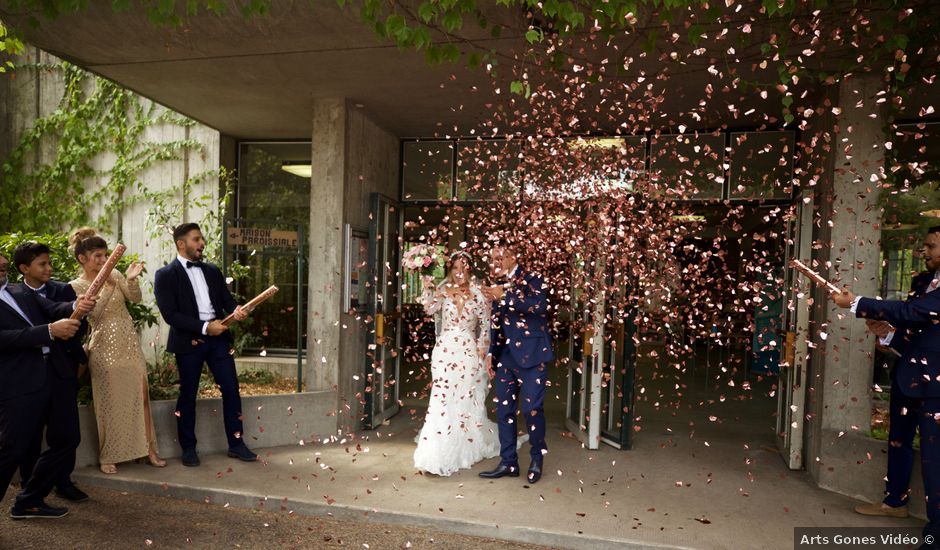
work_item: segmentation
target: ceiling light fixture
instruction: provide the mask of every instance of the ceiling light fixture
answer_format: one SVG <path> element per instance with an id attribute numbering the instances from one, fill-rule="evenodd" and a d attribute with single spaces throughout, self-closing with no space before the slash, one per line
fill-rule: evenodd
<path id="1" fill-rule="evenodd" d="M 308 162 L 285 161 L 281 167 L 282 170 L 291 174 L 308 179 L 312 177 L 312 165 Z"/>

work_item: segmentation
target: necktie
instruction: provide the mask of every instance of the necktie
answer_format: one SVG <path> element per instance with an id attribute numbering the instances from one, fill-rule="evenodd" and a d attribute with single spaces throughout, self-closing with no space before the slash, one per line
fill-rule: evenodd
<path id="1" fill-rule="evenodd" d="M 929 293 L 935 290 L 939 287 L 940 287 L 940 277 L 935 277 L 928 286 L 926 292 L 927 293 Z"/>
<path id="2" fill-rule="evenodd" d="M 204 263 L 200 261 L 195 262 L 189 261 L 186 262 L 186 267 L 189 268 L 195 267 L 200 268 L 204 268 Z"/>

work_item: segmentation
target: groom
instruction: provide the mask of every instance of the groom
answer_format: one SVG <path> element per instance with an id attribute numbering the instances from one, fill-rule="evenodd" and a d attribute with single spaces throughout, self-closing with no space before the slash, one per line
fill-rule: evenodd
<path id="1" fill-rule="evenodd" d="M 548 451 L 545 442 L 545 421 L 543 408 L 547 373 L 547 363 L 553 359 L 552 344 L 548 329 L 548 306 L 543 280 L 537 275 L 524 272 L 518 264 L 516 253 L 511 243 L 500 242 L 492 249 L 491 264 L 497 285 L 483 289 L 488 298 L 493 301 L 490 346 L 486 361 L 489 374 L 495 381 L 501 462 L 496 469 L 478 474 L 484 478 L 519 477 L 516 417 L 520 404 L 531 447 L 531 462 L 528 472 L 528 481 L 535 484 L 542 475 L 543 455 Z"/>

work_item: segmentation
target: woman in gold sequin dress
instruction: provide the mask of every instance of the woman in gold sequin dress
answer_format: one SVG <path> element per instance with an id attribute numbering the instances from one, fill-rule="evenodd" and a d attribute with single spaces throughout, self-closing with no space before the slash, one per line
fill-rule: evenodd
<path id="1" fill-rule="evenodd" d="M 99 460 L 101 471 L 108 474 L 117 473 L 116 464 L 143 457 L 153 466 L 162 467 L 167 463 L 158 456 L 150 406 L 146 363 L 137 332 L 124 301 L 140 302 L 141 294 L 138 278 L 143 269 L 143 264 L 133 263 L 128 267 L 126 277 L 115 270 L 100 292 L 97 304 L 88 317 L 90 332 L 88 355 L 99 441 Z M 69 283 L 79 293 L 85 293 L 108 258 L 107 243 L 91 229 L 81 228 L 71 236 L 70 243 L 83 271 L 83 275 Z"/>

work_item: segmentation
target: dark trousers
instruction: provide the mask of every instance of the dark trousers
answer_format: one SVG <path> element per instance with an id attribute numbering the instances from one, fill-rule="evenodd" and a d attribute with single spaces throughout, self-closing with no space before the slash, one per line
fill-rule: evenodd
<path id="1" fill-rule="evenodd" d="M 914 452 L 912 446 L 916 428 L 920 428 L 920 446 L 921 462 L 925 493 L 927 498 L 926 507 L 928 522 L 924 530 L 924 535 L 933 535 L 935 540 L 940 540 L 940 419 L 940 398 L 913 398 L 903 394 L 897 381 L 893 380 L 890 399 L 890 419 L 888 457 L 888 469 L 884 503 L 890 506 L 897 507 L 907 503 L 910 478 L 912 473 Z"/>
<path id="2" fill-rule="evenodd" d="M 26 457 L 20 467 L 21 486 L 25 487 L 29 480 L 42 451 L 42 444 L 44 431 L 40 430 L 37 434 Z M 66 459 L 63 468 L 54 481 L 54 487 L 58 488 L 67 487 L 73 485 L 70 475 L 74 470 L 76 462 L 76 453 L 74 449 Z M 77 402 L 77 391 L 73 398 Z M 75 386 L 77 390 L 77 383 Z"/>
<path id="3" fill-rule="evenodd" d="M 521 368 L 508 351 L 500 354 L 495 379 L 495 398 L 497 402 L 496 408 L 499 432 L 501 465 L 517 465 L 517 426 L 516 422 L 517 410 L 521 408 L 523 422 L 530 439 L 530 453 L 533 460 L 541 464 L 543 453 L 547 448 L 545 441 L 545 418 L 543 410 L 547 369 L 545 363 L 531 368 Z"/>
<path id="4" fill-rule="evenodd" d="M 77 381 L 73 379 L 60 379 L 50 364 L 46 364 L 47 382 L 40 391 L 6 400 L 0 402 L 0 486 L 4 495 L 14 474 L 33 450 L 36 438 L 45 428 L 48 447 L 38 458 L 27 483 L 16 499 L 16 505 L 27 508 L 38 505 L 51 491 L 62 472 L 74 463 L 75 451 L 80 441 L 79 419 L 76 401 Z"/>
<path id="5" fill-rule="evenodd" d="M 192 353 L 176 354 L 177 363 L 180 376 L 180 394 L 176 405 L 179 444 L 183 450 L 195 449 L 197 441 L 195 431 L 196 398 L 203 363 L 207 364 L 212 375 L 222 394 L 224 425 L 229 447 L 234 448 L 242 444 L 241 436 L 243 429 L 241 417 L 242 410 L 234 359 L 230 352 L 230 344 L 227 339 L 220 337 L 205 336 L 205 343 L 198 346 Z"/>

